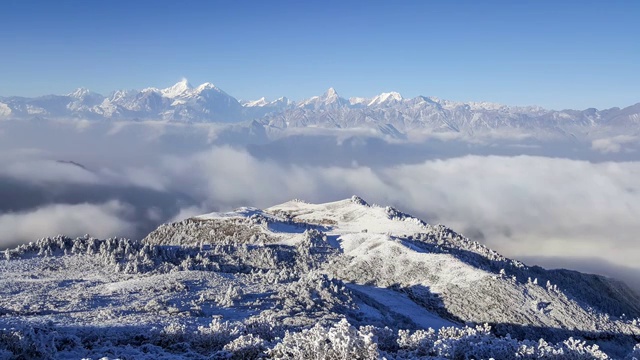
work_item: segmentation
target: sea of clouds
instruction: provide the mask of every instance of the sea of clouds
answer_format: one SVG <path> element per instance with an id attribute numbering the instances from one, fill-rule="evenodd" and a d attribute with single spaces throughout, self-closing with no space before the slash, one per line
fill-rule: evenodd
<path id="1" fill-rule="evenodd" d="M 593 156 L 554 144 L 541 153 L 546 144 L 530 144 L 518 151 L 506 146 L 480 146 L 442 140 L 425 140 L 420 144 L 405 144 L 355 135 L 317 137 L 300 134 L 270 142 L 262 139 L 257 144 L 242 140 L 237 133 L 227 137 L 219 128 L 202 126 L 180 126 L 37 122 L 15 123 L 0 123 L 0 249 L 58 233 L 76 237 L 87 233 L 100 238 L 115 236 L 141 238 L 161 223 L 212 211 L 228 210 L 240 206 L 266 207 L 297 198 L 312 202 L 335 201 L 356 194 L 371 203 L 394 206 L 433 223 L 441 223 L 508 256 L 548 267 L 564 267 L 619 277 L 640 290 L 640 243 L 636 240 L 640 229 L 640 161 L 633 160 L 636 154 L 623 150 L 628 138 L 588 143 L 581 150 L 592 148 Z M 623 159 L 602 159 L 601 153 L 622 153 Z"/>

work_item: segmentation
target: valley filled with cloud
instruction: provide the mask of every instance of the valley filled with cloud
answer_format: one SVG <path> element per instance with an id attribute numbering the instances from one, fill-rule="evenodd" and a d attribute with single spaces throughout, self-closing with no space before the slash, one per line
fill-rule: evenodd
<path id="1" fill-rule="evenodd" d="M 351 130 L 281 134 L 268 139 L 246 137 L 241 141 L 233 136 L 239 131 L 232 127 L 146 123 L 14 122 L 0 122 L 1 135 L 0 179 L 4 202 L 0 206 L 1 246 L 5 248 L 55 234 L 78 236 L 87 233 L 97 237 L 122 236 L 140 239 L 160 224 L 208 212 L 246 206 L 266 207 L 297 198 L 312 202 L 326 202 L 357 195 L 372 203 L 389 204 L 435 224 L 442 223 L 510 257 L 549 267 L 564 267 L 619 277 L 636 287 L 640 269 L 637 264 L 640 205 L 640 163 L 635 152 L 624 152 L 625 158 L 601 158 L 601 149 L 616 150 L 628 141 L 601 142 L 590 153 L 589 144 L 560 147 L 554 143 L 532 142 L 530 147 L 516 147 L 490 139 L 462 140 L 425 139 L 420 142 L 390 140 L 380 136 L 368 136 Z M 556 155 L 537 151 L 546 148 Z"/>

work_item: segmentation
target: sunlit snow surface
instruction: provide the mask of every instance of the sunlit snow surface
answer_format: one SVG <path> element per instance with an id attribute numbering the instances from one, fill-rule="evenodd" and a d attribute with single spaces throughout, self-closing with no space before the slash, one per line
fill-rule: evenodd
<path id="1" fill-rule="evenodd" d="M 390 207 L 371 205 L 357 197 L 322 205 L 292 201 L 264 210 L 248 207 L 225 213 L 212 213 L 161 226 L 141 242 L 122 239 L 48 238 L 8 251 L 0 266 L 0 358 L 227 358 L 311 358 L 456 358 L 473 353 L 475 358 L 538 358 L 552 354 L 557 358 L 607 358 L 593 343 L 617 359 L 628 355 L 640 338 L 640 299 L 621 283 L 601 277 L 562 270 L 547 271 L 511 260 L 440 225 L 433 226 Z M 552 344 L 537 341 L 543 337 Z"/>

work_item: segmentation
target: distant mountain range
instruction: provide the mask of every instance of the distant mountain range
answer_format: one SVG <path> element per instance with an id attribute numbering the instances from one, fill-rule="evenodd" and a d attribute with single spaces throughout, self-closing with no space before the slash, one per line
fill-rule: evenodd
<path id="1" fill-rule="evenodd" d="M 191 123 L 197 122 L 238 123 L 254 120 L 265 126 L 277 128 L 308 127 L 333 128 L 367 128 L 396 137 L 401 137 L 413 131 L 436 133 L 458 133 L 471 136 L 484 134 L 556 137 L 595 137 L 613 135 L 638 135 L 640 122 L 640 103 L 624 108 L 573 110 L 549 110 L 534 106 L 519 107 L 483 102 L 458 102 L 423 96 L 406 99 L 396 92 L 383 93 L 372 98 L 353 97 L 349 99 L 343 98 L 331 87 L 325 93 L 296 103 L 284 97 L 269 102 L 264 98 L 252 101 L 240 101 L 209 82 L 195 87 L 183 80 L 168 88 L 147 88 L 140 91 L 132 90 L 118 90 L 105 97 L 82 87 L 67 95 L 50 95 L 33 98 L 17 97 L 0 97 L 0 119 L 27 119 L 31 118 L 105 120 L 154 120 Z"/>

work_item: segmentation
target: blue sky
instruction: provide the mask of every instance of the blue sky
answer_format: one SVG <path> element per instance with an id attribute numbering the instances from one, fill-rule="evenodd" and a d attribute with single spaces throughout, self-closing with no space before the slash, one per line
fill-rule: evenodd
<path id="1" fill-rule="evenodd" d="M 62 0 L 54 1 L 4 0 L 1 7 L 0 96 L 16 95 L 31 96 L 53 93 L 67 93 L 80 86 L 104 93 L 121 88 L 167 87 L 185 76 L 193 84 L 210 81 L 234 96 L 243 99 L 289 97 L 296 100 L 320 94 L 332 85 L 343 96 L 371 96 L 384 91 L 397 91 L 408 97 L 423 95 L 463 101 L 490 101 L 516 105 L 534 104 L 552 108 L 622 107 L 640 102 L 640 1 L 278 1 L 120 1 Z"/>

